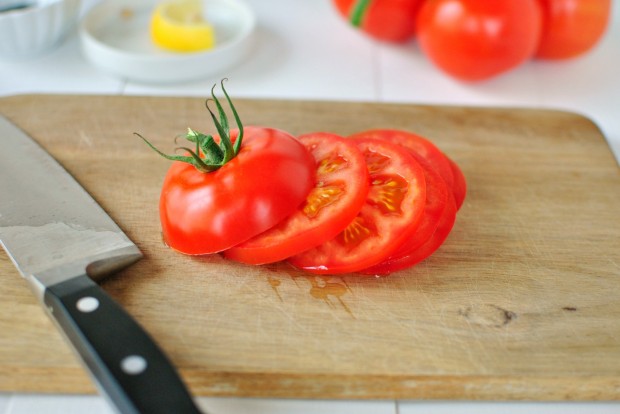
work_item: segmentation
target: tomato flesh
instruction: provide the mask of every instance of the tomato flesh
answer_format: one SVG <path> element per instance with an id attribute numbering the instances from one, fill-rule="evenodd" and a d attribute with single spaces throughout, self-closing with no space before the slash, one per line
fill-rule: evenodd
<path id="1" fill-rule="evenodd" d="M 433 143 L 418 135 L 406 131 L 394 130 L 373 130 L 359 133 L 355 136 L 368 136 L 393 142 L 407 149 L 416 159 L 424 169 L 426 185 L 426 203 L 421 222 L 415 233 L 401 244 L 398 249 L 381 263 L 364 270 L 360 273 L 382 275 L 411 266 L 429 255 L 441 245 L 451 230 L 455 214 L 451 210 L 460 208 L 465 197 L 466 187 L 465 177 L 457 164 L 439 150 Z M 446 178 L 450 181 L 451 185 L 446 184 Z"/>
<path id="2" fill-rule="evenodd" d="M 397 249 L 400 244 L 414 233 L 420 222 L 424 209 L 426 194 L 424 171 L 417 161 L 403 147 L 381 140 L 366 138 L 361 138 L 353 140 L 364 155 L 368 171 L 370 186 L 366 200 L 359 212 L 347 227 L 335 237 L 314 248 L 289 258 L 289 262 L 294 266 L 312 273 L 323 274 L 338 274 L 358 271 L 379 263 Z"/>
<path id="3" fill-rule="evenodd" d="M 386 260 L 378 265 L 363 270 L 361 273 L 368 275 L 387 275 L 394 272 L 408 268 L 417 264 L 430 256 L 441 247 L 449 235 L 455 222 L 457 210 L 454 197 L 450 194 L 435 231 L 428 240 L 408 254 L 395 258 Z"/>
<path id="4" fill-rule="evenodd" d="M 426 188 L 426 202 L 423 215 L 419 226 L 411 237 L 402 243 L 396 251 L 386 260 L 390 260 L 408 255 L 425 243 L 433 234 L 437 228 L 444 211 L 448 202 L 448 198 L 453 196 L 444 181 L 430 166 L 426 161 L 414 153 L 413 155 L 424 169 Z"/>
<path id="5" fill-rule="evenodd" d="M 265 232 L 224 252 L 225 257 L 249 264 L 261 264 L 279 261 L 309 249 L 335 237 L 339 233 L 353 220 L 365 202 L 369 186 L 368 175 L 364 158 L 354 142 L 330 133 L 314 133 L 300 136 L 299 140 L 313 157 L 316 164 L 316 178 L 314 187 L 309 193 L 304 203 L 292 215 Z"/>
<path id="6" fill-rule="evenodd" d="M 182 253 L 195 255 L 219 252 L 245 241 L 275 225 L 297 209 L 314 185 L 315 165 L 314 160 L 299 141 L 287 133 L 270 128 L 246 127 L 242 146 L 238 155 L 219 169 L 210 173 L 202 173 L 190 164 L 176 161 L 171 166 L 164 180 L 159 206 L 164 240 L 170 247 Z"/>
<path id="7" fill-rule="evenodd" d="M 374 129 L 360 132 L 349 136 L 349 138 L 355 139 L 364 138 L 370 138 L 384 140 L 404 147 L 412 152 L 417 154 L 427 162 L 428 166 L 441 176 L 450 188 L 454 180 L 452 169 L 445 155 L 430 141 L 416 134 L 407 131 L 392 129 Z"/>

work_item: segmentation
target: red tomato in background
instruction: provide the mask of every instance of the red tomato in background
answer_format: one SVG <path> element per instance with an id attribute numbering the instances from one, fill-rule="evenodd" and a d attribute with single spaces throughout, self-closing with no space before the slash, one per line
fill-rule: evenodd
<path id="1" fill-rule="evenodd" d="M 420 9 L 417 19 L 417 35 L 421 49 L 436 65 L 450 75 L 462 80 L 471 81 L 483 80 L 513 69 L 533 56 L 538 46 L 542 24 L 542 16 L 541 7 L 537 0 L 427 0 Z"/>
<path id="2" fill-rule="evenodd" d="M 382 140 L 361 138 L 353 140 L 364 155 L 369 173 L 370 187 L 366 201 L 361 210 L 347 227 L 334 238 L 314 248 L 289 258 L 289 263 L 310 273 L 325 274 L 339 274 L 359 271 L 374 265 L 384 260 L 415 232 L 420 223 L 425 206 L 426 194 L 424 171 L 417 161 L 403 148 L 395 144 Z"/>
<path id="3" fill-rule="evenodd" d="M 353 26 L 357 27 L 374 38 L 391 42 L 404 42 L 411 38 L 414 34 L 416 17 L 417 13 L 424 0 L 334 0 L 334 4 L 342 16 L 348 20 Z"/>
<path id="4" fill-rule="evenodd" d="M 571 58 L 582 54 L 594 47 L 606 31 L 611 11 L 611 0 L 539 0 L 543 13 L 543 27 L 541 39 L 535 57 L 547 59 L 562 59 Z"/>
<path id="5" fill-rule="evenodd" d="M 186 254 L 205 254 L 219 252 L 242 242 L 266 230 L 297 210 L 315 184 L 315 161 L 302 144 L 292 136 L 282 131 L 267 128 L 247 127 L 239 154 L 218 170 L 208 173 L 199 172 L 193 165 L 177 161 L 173 162 L 164 180 L 160 201 L 160 216 L 164 240 L 171 248 Z"/>
<path id="6" fill-rule="evenodd" d="M 263 264 L 282 260 L 316 246 L 335 237 L 339 233 L 353 220 L 366 200 L 369 184 L 365 159 L 353 141 L 330 133 L 313 133 L 297 137 L 316 160 L 316 184 L 307 197 L 305 202 L 290 216 L 265 232 L 224 252 L 225 257 L 249 264 Z"/>

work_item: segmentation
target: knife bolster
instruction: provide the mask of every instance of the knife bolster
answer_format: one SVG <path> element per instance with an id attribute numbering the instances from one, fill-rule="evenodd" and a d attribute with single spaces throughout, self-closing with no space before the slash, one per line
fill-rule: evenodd
<path id="1" fill-rule="evenodd" d="M 46 287 L 56 285 L 60 283 L 86 274 L 94 280 L 98 281 L 135 263 L 143 257 L 139 249 L 132 242 L 131 244 L 97 255 L 92 255 L 79 260 L 36 273 L 25 277 L 28 281 L 33 291 L 39 300 L 43 301 L 45 293 Z"/>

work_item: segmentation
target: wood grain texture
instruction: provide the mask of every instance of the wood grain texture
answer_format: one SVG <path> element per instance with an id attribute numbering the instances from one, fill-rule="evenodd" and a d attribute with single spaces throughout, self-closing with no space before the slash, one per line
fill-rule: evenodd
<path id="1" fill-rule="evenodd" d="M 331 398 L 569 400 L 620 400 L 620 176 L 618 166 L 597 126 L 583 116 L 557 111 L 324 102 L 237 100 L 238 109 L 247 124 L 275 126 L 295 134 L 321 130 L 347 134 L 370 128 L 405 128 L 429 137 L 463 168 L 470 191 L 447 243 L 431 258 L 412 269 L 385 278 L 323 277 L 307 276 L 281 264 L 253 267 L 228 262 L 217 256 L 190 258 L 175 253 L 162 244 L 157 209 L 160 186 L 169 164 L 150 151 L 132 132 L 140 132 L 160 147 L 172 151 L 174 137 L 189 127 L 213 132 L 201 99 L 185 98 L 32 95 L 0 98 L 0 111 L 34 137 L 73 174 L 146 254 L 145 260 L 103 282 L 103 287 L 142 323 L 168 353 L 196 395 Z M 0 256 L 0 391 L 92 393 L 95 389 L 3 251 Z"/>

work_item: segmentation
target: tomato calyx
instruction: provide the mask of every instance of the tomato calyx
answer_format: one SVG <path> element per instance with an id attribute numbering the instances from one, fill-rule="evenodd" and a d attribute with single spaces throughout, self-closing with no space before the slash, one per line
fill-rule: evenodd
<path id="1" fill-rule="evenodd" d="M 221 103 L 215 95 L 214 90 L 217 84 L 212 87 L 211 92 L 212 99 L 215 103 L 219 117 L 219 120 L 209 106 L 211 99 L 207 99 L 205 105 L 219 134 L 219 142 L 217 142 L 213 136 L 202 133 L 189 128 L 184 138 L 195 145 L 195 150 L 184 146 L 177 147 L 176 150 L 184 150 L 188 155 L 175 155 L 167 154 L 161 151 L 140 134 L 134 133 L 139 137 L 152 149 L 161 156 L 172 161 L 181 161 L 192 165 L 199 171 L 205 173 L 210 173 L 220 168 L 230 161 L 239 153 L 243 137 L 243 125 L 237 112 L 227 92 L 224 87 L 224 78 L 221 82 L 221 88 L 235 119 L 235 122 L 238 128 L 238 135 L 233 143 L 231 138 L 228 118 Z"/>

